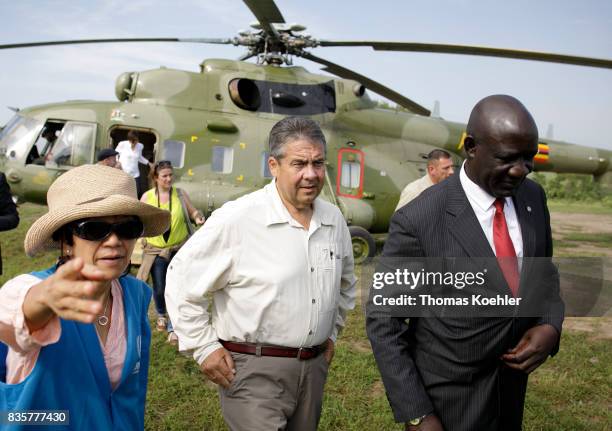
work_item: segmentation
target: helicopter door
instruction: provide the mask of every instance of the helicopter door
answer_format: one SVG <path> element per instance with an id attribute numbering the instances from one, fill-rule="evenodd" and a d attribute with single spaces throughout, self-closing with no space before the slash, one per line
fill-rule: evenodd
<path id="1" fill-rule="evenodd" d="M 336 180 L 336 191 L 338 196 L 353 198 L 361 198 L 363 194 L 364 159 L 364 153 L 360 150 L 345 148 L 341 148 L 338 153 L 338 174 Z"/>
<path id="2" fill-rule="evenodd" d="M 156 159 L 157 133 L 151 129 L 143 129 L 136 127 L 131 127 L 128 125 L 122 125 L 111 128 L 110 133 L 110 139 L 112 147 L 116 148 L 120 142 L 128 140 L 128 132 L 132 131 L 137 132 L 138 142 L 142 144 L 143 146 L 142 154 L 144 158 L 153 163 Z M 139 175 L 140 189 L 144 191 L 149 188 L 148 178 L 149 176 L 149 166 L 138 162 Z M 121 157 L 119 157 L 119 161 L 121 162 Z"/>

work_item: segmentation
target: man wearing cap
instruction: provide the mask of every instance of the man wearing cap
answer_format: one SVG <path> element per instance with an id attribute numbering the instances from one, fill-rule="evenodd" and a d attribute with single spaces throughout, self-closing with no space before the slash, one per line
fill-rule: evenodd
<path id="1" fill-rule="evenodd" d="M 105 148 L 100 150 L 97 157 L 97 164 L 116 168 L 121 169 L 121 165 L 117 158 L 118 152 L 111 148 Z"/>
<path id="2" fill-rule="evenodd" d="M 343 327 L 347 311 L 355 306 L 355 281 L 351 239 L 346 223 L 337 207 L 319 198 L 325 177 L 325 137 L 317 124 L 309 118 L 287 117 L 276 124 L 269 134 L 270 155 L 268 162 L 274 180 L 262 189 L 228 203 L 214 212 L 205 225 L 184 245 L 171 262 L 167 276 L 166 303 L 182 352 L 191 352 L 208 378 L 219 385 L 221 408 L 226 422 L 231 430 L 265 431 L 281 429 L 292 430 L 316 430 L 322 407 L 323 389 L 338 334 Z M 212 313 L 208 313 L 208 294 L 213 296 Z"/>

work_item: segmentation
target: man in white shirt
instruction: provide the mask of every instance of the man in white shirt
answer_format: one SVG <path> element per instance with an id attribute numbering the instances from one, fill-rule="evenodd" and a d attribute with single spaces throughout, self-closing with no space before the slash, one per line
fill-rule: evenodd
<path id="1" fill-rule="evenodd" d="M 128 140 L 119 142 L 119 143 L 115 149 L 119 155 L 119 161 L 123 170 L 135 179 L 137 187 L 137 194 L 139 199 L 147 188 L 147 185 L 142 183 L 140 176 L 139 163 L 147 165 L 152 169 L 154 164 L 141 155 L 144 147 L 139 141 L 138 131 L 130 130 L 127 135 Z"/>
<path id="2" fill-rule="evenodd" d="M 325 137 L 317 124 L 308 118 L 288 117 L 277 123 L 269 133 L 270 156 L 268 162 L 274 180 L 262 189 L 228 203 L 214 212 L 205 225 L 181 249 L 171 262 L 167 276 L 166 304 L 179 341 L 179 350 L 191 352 L 208 378 L 219 385 L 221 408 L 227 424 L 233 430 L 316 430 L 320 416 L 324 385 L 338 335 L 344 324 L 347 311 L 354 307 L 355 283 L 351 238 L 345 221 L 337 207 L 319 198 L 325 177 Z M 212 313 L 208 312 L 208 294 L 213 296 Z"/>
<path id="3" fill-rule="evenodd" d="M 430 152 L 427 157 L 427 171 L 426 175 L 410 183 L 402 190 L 399 201 L 395 210 L 396 211 L 417 197 L 421 192 L 447 178 L 454 173 L 452 158 L 446 150 L 436 149 Z"/>
<path id="4" fill-rule="evenodd" d="M 441 260 L 458 274 L 465 268 L 486 268 L 482 274 L 484 282 L 473 287 L 449 287 L 448 294 L 464 293 L 467 300 L 470 294 L 503 295 L 521 306 L 496 309 L 454 306 L 425 311 L 428 317 L 384 314 L 369 301 L 367 309 L 367 331 L 396 421 L 404 422 L 408 431 L 474 431 L 517 431 L 521 429 L 528 375 L 558 351 L 564 308 L 559 292 L 559 275 L 552 261 L 552 236 L 545 194 L 541 186 L 525 177 L 533 168 L 533 160 L 538 151 L 538 133 L 535 121 L 520 101 L 508 95 L 493 95 L 478 102 L 471 114 L 464 143 L 466 159 L 459 173 L 425 191 L 410 205 L 404 206 L 393 215 L 381 262 L 390 262 L 394 259 L 412 263 L 432 257 L 438 266 Z"/>

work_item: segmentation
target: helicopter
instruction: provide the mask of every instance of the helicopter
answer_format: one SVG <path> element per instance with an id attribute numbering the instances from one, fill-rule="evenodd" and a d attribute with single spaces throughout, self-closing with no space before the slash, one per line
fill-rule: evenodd
<path id="1" fill-rule="evenodd" d="M 244 0 L 245 4 L 257 20 L 256 25 L 232 38 L 124 38 L 52 41 L 0 45 L 0 50 L 58 45 L 118 42 L 176 42 L 233 45 L 247 50 L 238 60 L 211 59 L 201 62 L 199 73 L 167 68 L 121 73 L 115 84 L 116 102 L 74 101 L 50 104 L 19 110 L 0 132 L 0 170 L 5 173 L 13 191 L 21 200 L 45 203 L 46 191 L 55 178 L 72 167 L 93 162 L 99 149 L 116 146 L 132 130 L 137 131 L 144 146 L 143 155 L 150 160 L 170 160 L 175 167 L 179 187 L 187 191 L 198 208 L 208 214 L 226 202 L 263 186 L 271 179 L 267 166 L 267 136 L 272 125 L 285 115 L 308 115 L 320 123 L 328 142 L 326 183 L 321 196 L 338 206 L 346 219 L 353 239 L 353 251 L 358 262 L 374 255 L 377 238 L 385 233 L 403 187 L 425 173 L 426 156 L 432 149 L 441 148 L 452 153 L 454 165 L 460 166 L 465 125 L 432 116 L 428 109 L 379 82 L 311 53 L 311 48 L 366 46 L 379 50 L 462 54 L 536 60 L 612 69 L 610 60 L 544 53 L 457 45 L 392 42 L 320 40 L 304 34 L 305 26 L 287 23 L 274 1 Z M 612 186 L 612 152 L 541 138 L 540 151 L 535 160 L 535 170 L 591 174 L 604 185 Z M 326 71 L 338 77 L 311 73 L 302 67 L 291 65 L 294 57 L 306 59 L 323 66 Z M 368 92 L 381 95 L 404 109 L 392 111 L 380 109 Z M 59 146 L 52 153 L 55 157 L 42 157 L 48 145 Z M 143 166 L 140 179 L 146 179 L 147 168 Z"/>

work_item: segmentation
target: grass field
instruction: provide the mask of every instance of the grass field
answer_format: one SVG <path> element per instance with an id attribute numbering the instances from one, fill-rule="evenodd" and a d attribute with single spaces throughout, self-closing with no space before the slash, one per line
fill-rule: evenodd
<path id="1" fill-rule="evenodd" d="M 529 431 L 560 430 L 604 431 L 612 429 L 612 340 L 600 335 L 604 328 L 600 325 L 610 325 L 610 319 L 591 319 L 584 324 L 590 329 L 586 332 L 564 331 L 560 353 L 531 375 L 525 411 L 524 429 Z M 403 428 L 394 423 L 365 333 L 363 313 L 359 307 L 350 314 L 345 331 L 338 343 L 326 388 L 321 430 L 399 430 Z M 216 389 L 205 380 L 192 359 L 182 356 L 166 343 L 163 334 L 153 332 L 153 338 L 146 419 L 146 428 L 150 430 L 225 430 L 219 410 Z M 45 211 L 44 207 L 26 204 L 20 207 L 21 222 L 18 229 L 0 234 L 4 264 L 4 274 L 0 279 L 0 284 L 18 274 L 51 266 L 56 256 L 55 252 L 33 259 L 25 257 L 23 250 L 23 239 L 30 224 Z M 559 245 L 570 247 L 578 242 L 586 242 L 596 247 L 610 247 L 611 236 L 577 232 L 571 232 L 559 239 Z M 612 214 L 606 207 L 590 204 L 579 206 L 580 212 L 592 214 Z M 560 203 L 559 207 L 567 209 L 567 205 Z M 550 207 L 556 208 L 554 201 Z"/>

